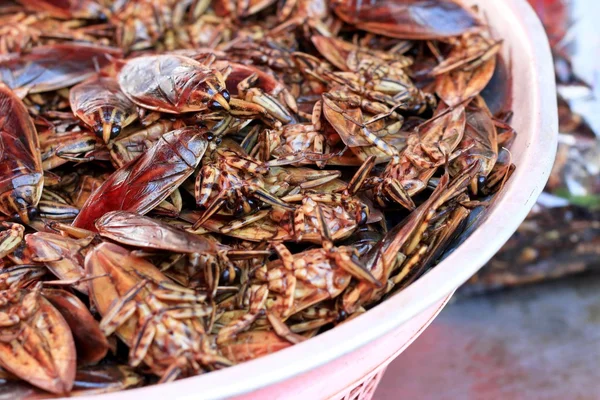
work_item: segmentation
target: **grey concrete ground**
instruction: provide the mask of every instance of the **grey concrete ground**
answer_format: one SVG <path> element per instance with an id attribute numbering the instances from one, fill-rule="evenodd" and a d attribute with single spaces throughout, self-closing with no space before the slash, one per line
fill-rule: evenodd
<path id="1" fill-rule="evenodd" d="M 600 276 L 579 276 L 573 278 L 486 295 L 460 299 L 449 305 L 416 342 L 389 367 L 375 395 L 375 400 L 408 399 L 414 400 L 487 399 L 551 399 L 600 399 Z"/>

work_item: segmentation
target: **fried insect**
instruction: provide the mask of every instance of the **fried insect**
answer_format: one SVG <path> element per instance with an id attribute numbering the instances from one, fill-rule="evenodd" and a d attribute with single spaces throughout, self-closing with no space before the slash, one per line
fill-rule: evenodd
<path id="1" fill-rule="evenodd" d="M 187 127 L 164 134 L 152 149 L 139 158 L 132 161 L 111 175 L 88 199 L 72 224 L 76 227 L 95 231 L 94 221 L 109 211 L 122 210 L 144 214 L 150 211 L 166 198 L 193 173 L 207 148 L 207 141 L 205 137 L 205 131 L 196 127 Z"/>
<path id="2" fill-rule="evenodd" d="M 122 91 L 135 103 L 147 109 L 176 114 L 192 111 L 215 110 L 229 110 L 230 95 L 225 86 L 224 78 L 218 70 L 208 67 L 193 59 L 178 55 L 156 55 L 152 56 L 141 56 L 128 60 L 122 68 L 118 76 L 118 80 Z"/>
<path id="3" fill-rule="evenodd" d="M 455 0 L 441 0 L 433 2 L 428 0 L 411 0 L 398 2 L 391 0 L 387 0 L 375 2 L 356 2 L 344 0 L 334 0 L 331 5 L 335 14 L 346 23 L 353 25 L 360 29 L 383 35 L 401 39 L 415 39 L 419 40 L 440 39 L 461 35 L 470 29 L 476 28 L 481 25 L 474 13 Z"/>
<path id="4" fill-rule="evenodd" d="M 0 139 L 2 143 L 0 150 L 0 174 L 1 178 L 0 185 L 0 213 L 10 217 L 17 217 L 25 223 L 29 222 L 31 213 L 36 207 L 42 195 L 43 181 L 43 175 L 39 141 L 35 127 L 24 105 L 14 92 L 5 85 L 0 84 Z"/>
<path id="5" fill-rule="evenodd" d="M 211 156 L 213 162 L 206 162 L 197 175 L 194 190 L 197 206 L 207 209 L 204 215 L 194 224 L 194 228 L 198 228 L 209 218 L 223 208 L 227 208 L 235 215 L 242 215 L 249 214 L 259 206 L 258 201 L 274 206 L 289 210 L 292 208 L 268 191 L 268 186 L 264 179 L 269 170 L 270 165 L 277 162 L 267 163 L 258 162 L 241 153 L 241 150 L 236 143 L 224 140 Z"/>
<path id="6" fill-rule="evenodd" d="M 84 18 L 91 19 L 107 19 L 103 9 L 100 4 L 92 0 L 68 0 L 64 1 L 48 0 L 19 0 L 19 2 L 28 9 L 38 12 L 42 11 L 54 17 L 62 19 Z"/>
<path id="7" fill-rule="evenodd" d="M 110 62 L 110 58 L 117 58 L 122 54 L 117 48 L 84 44 L 69 44 L 68 43 L 36 47 L 30 52 L 26 54 L 11 54 L 4 58 L 0 59 L 0 80 L 18 93 L 19 97 L 23 97 L 28 93 L 35 93 L 48 92 L 67 87 L 83 81 L 96 73 L 96 68 L 106 67 Z"/>
<path id="8" fill-rule="evenodd" d="M 99 137 L 106 143 L 115 138 L 121 133 L 122 129 L 133 122 L 137 117 L 137 110 L 135 104 L 122 92 L 118 83 L 114 78 L 106 76 L 99 75 L 75 86 L 69 91 L 71 108 L 74 114 L 78 117 Z"/>
<path id="9" fill-rule="evenodd" d="M 0 365 L 23 380 L 52 393 L 65 394 L 71 390 L 75 378 L 76 356 L 74 341 L 70 328 L 62 316 L 52 304 L 41 295 L 41 283 L 30 289 L 19 289 L 18 286 L 2 290 L 3 303 L 0 312 L 2 322 L 0 346 Z"/>
<path id="10" fill-rule="evenodd" d="M 211 314 L 211 306 L 203 301 L 207 297 L 173 283 L 149 262 L 131 255 L 128 251 L 114 244 L 104 243 L 90 251 L 86 257 L 86 269 L 90 275 L 105 276 L 92 280 L 90 286 L 92 299 L 103 318 L 99 326 L 107 336 L 116 331 L 130 349 L 129 364 L 134 367 L 143 362 L 163 381 L 170 381 L 179 377 L 202 372 L 206 367 L 216 368 L 231 365 L 229 360 L 219 355 L 217 351 L 211 347 L 201 319 Z"/>
<path id="11" fill-rule="evenodd" d="M 28 248 L 32 255 L 33 261 L 45 264 L 52 273 L 62 280 L 71 281 L 73 287 L 84 294 L 88 293 L 87 282 L 79 282 L 84 276 L 84 260 L 86 247 L 90 244 L 92 238 L 76 239 L 65 237 L 55 233 L 43 232 L 38 232 L 33 234 L 28 234 L 25 239 Z"/>

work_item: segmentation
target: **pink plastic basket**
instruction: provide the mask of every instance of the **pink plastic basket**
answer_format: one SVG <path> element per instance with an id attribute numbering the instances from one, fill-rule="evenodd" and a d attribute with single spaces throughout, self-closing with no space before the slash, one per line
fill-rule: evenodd
<path id="1" fill-rule="evenodd" d="M 362 315 L 312 339 L 276 353 L 226 369 L 170 383 L 99 396 L 107 400 L 141 398 L 145 400 L 188 399 L 212 399 L 235 398 L 239 400 L 264 399 L 370 399 L 387 365 L 411 343 L 425 329 L 446 303 L 455 289 L 479 269 L 506 241 L 524 219 L 542 190 L 549 175 L 555 155 L 557 140 L 557 115 L 552 58 L 543 27 L 525 0 L 469 0 L 469 4 L 476 4 L 489 22 L 495 36 L 504 39 L 504 58 L 509 61 L 512 71 L 508 84 L 512 90 L 513 125 L 519 134 L 511 150 L 517 169 L 490 209 L 480 226 L 459 248 L 437 266 L 410 286 Z"/>

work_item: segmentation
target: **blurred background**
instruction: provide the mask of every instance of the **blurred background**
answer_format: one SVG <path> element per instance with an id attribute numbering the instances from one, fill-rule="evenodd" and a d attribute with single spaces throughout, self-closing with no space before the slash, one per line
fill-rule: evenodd
<path id="1" fill-rule="evenodd" d="M 407 399 L 599 399 L 600 393 L 600 279 L 600 216 L 600 0 L 529 0 L 546 28 L 554 55 L 559 113 L 559 145 L 555 166 L 545 190 L 531 214 L 500 252 L 474 277 L 457 291 L 452 301 L 420 338 L 389 366 L 375 395 L 376 400 L 397 399 L 399 395 Z"/>

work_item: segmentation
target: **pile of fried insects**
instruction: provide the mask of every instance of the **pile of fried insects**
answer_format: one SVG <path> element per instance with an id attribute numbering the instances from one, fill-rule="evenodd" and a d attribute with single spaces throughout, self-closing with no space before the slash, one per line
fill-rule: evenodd
<path id="1" fill-rule="evenodd" d="M 266 0 L 10 0 L 0 4 L 0 306 L 0 390 L 18 395 L 107 392 L 195 375 L 219 369 L 292 346 L 358 316 L 424 274 L 462 236 L 474 210 L 484 209 L 514 170 L 508 148 L 515 135 L 508 123 L 511 112 L 501 107 L 491 112 L 480 93 L 503 91 L 491 88 L 501 66 L 501 41 L 493 38 L 483 16 L 453 0 L 388 0 L 384 1 Z"/>

